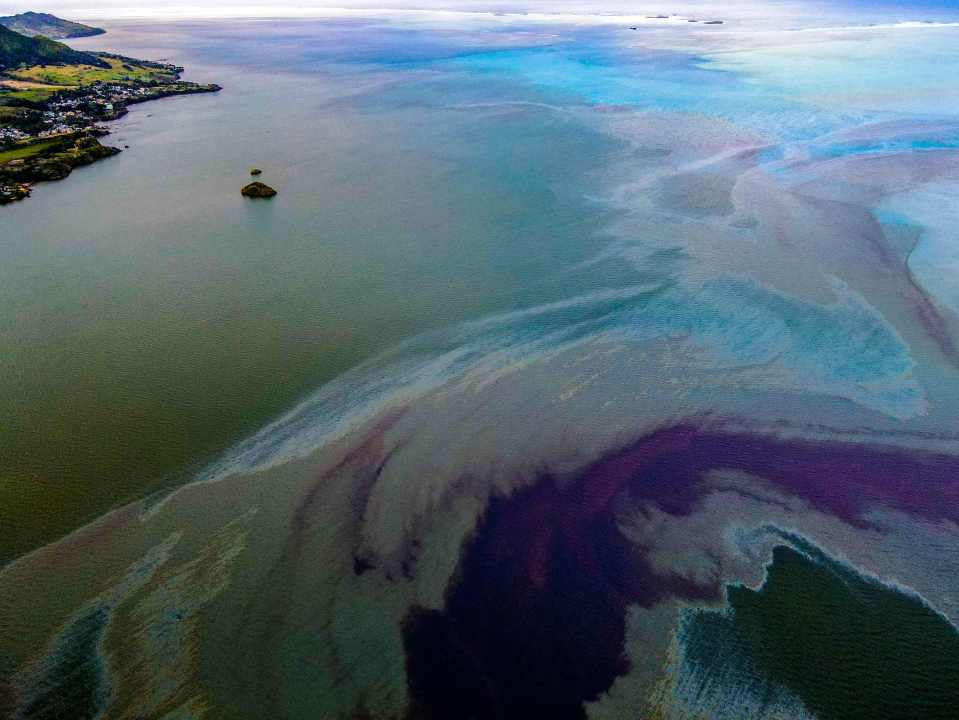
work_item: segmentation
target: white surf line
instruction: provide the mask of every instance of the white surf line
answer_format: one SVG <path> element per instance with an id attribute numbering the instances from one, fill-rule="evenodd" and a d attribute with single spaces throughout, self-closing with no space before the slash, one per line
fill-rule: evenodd
<path id="1" fill-rule="evenodd" d="M 797 33 L 816 32 L 874 31 L 879 30 L 899 30 L 922 29 L 949 28 L 959 27 L 959 22 L 912 21 L 903 21 L 896 23 L 887 23 L 839 26 L 829 26 L 802 28 L 787 30 L 783 32 Z"/>
<path id="2" fill-rule="evenodd" d="M 669 25 L 684 26 L 694 21 L 702 25 L 713 17 L 702 20 L 680 15 L 656 16 L 641 14 L 551 12 L 526 12 L 515 10 L 463 10 L 415 8 L 318 6 L 235 5 L 231 6 L 199 8 L 189 5 L 150 8 L 149 12 L 141 8 L 79 8 L 70 12 L 71 17 L 82 19 L 120 20 L 151 19 L 266 19 L 331 18 L 411 19 L 416 20 L 461 22 L 465 20 L 480 20 L 508 24 L 526 22 L 549 24 L 655 26 Z"/>

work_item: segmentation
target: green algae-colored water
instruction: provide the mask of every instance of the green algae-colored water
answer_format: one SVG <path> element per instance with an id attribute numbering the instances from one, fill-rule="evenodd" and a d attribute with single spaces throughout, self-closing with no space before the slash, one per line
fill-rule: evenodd
<path id="1" fill-rule="evenodd" d="M 949 621 L 929 607 L 919 597 L 862 576 L 801 539 L 791 538 L 800 550 L 785 546 L 776 547 L 764 585 L 757 590 L 735 585 L 728 589 L 729 609 L 722 613 L 694 612 L 687 631 L 687 658 L 693 665 L 732 676 L 732 682 L 762 687 L 772 709 L 778 686 L 790 690 L 815 717 L 854 720 L 873 718 L 952 718 L 959 700 L 959 634 Z"/>
<path id="2" fill-rule="evenodd" d="M 323 382 L 409 334 L 552 296 L 566 283 L 553 269 L 597 250 L 590 237 L 605 212 L 562 186 L 602 163 L 614 144 L 557 120 L 547 111 L 509 116 L 465 112 L 448 106 L 471 95 L 449 79 L 425 84 L 425 107 L 409 108 L 404 88 L 416 75 L 305 62 L 256 25 L 232 38 L 228 47 L 266 48 L 279 69 L 240 65 L 217 45 L 204 45 L 203 26 L 154 26 L 138 33 L 117 28 L 89 45 L 149 58 L 169 57 L 188 66 L 187 79 L 213 79 L 225 87 L 220 94 L 171 99 L 140 105 L 114 126 L 108 142 L 131 147 L 116 158 L 79 170 L 65 182 L 37 187 L 30 201 L 3 208 L 0 250 L 0 351 L 6 368 L 0 377 L 0 527 L 16 529 L 0 535 L 0 562 L 29 550 L 132 498 L 168 486 Z M 238 193 L 255 164 L 280 194 L 270 202 L 247 201 Z"/>

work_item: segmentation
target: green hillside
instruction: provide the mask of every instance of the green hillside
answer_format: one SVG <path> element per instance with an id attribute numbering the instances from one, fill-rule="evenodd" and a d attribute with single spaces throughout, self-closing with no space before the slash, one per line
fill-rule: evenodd
<path id="1" fill-rule="evenodd" d="M 8 70 L 24 65 L 42 65 L 87 64 L 105 68 L 109 66 L 106 62 L 94 55 L 74 50 L 63 44 L 45 37 L 28 37 L 0 26 L 0 70 Z"/>

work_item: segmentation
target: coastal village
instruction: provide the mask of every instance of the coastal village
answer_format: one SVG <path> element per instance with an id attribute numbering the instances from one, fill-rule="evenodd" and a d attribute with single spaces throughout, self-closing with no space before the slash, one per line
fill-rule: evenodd
<path id="1" fill-rule="evenodd" d="M 56 91 L 44 105 L 39 121 L 39 127 L 33 132 L 12 126 L 0 126 L 0 151 L 18 143 L 82 131 L 97 131 L 99 123 L 115 119 L 124 114 L 128 105 L 156 98 L 156 87 L 131 83 L 111 83 L 95 82 L 81 89 Z M 183 69 L 170 65 L 170 72 L 179 72 Z"/>
<path id="2" fill-rule="evenodd" d="M 123 116 L 131 105 L 168 96 L 219 91 L 220 86 L 181 81 L 183 68 L 169 63 L 140 60 L 113 54 L 79 52 L 41 36 L 29 38 L 0 27 L 0 39 L 9 47 L 12 38 L 23 59 L 0 56 L 0 205 L 27 198 L 34 182 L 63 179 L 75 168 L 118 153 L 121 149 L 102 144 L 98 139 L 110 133 L 103 124 Z"/>

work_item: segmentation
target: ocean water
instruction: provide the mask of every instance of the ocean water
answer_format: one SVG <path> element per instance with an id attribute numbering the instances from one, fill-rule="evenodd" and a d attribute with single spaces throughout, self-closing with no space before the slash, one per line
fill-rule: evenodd
<path id="1" fill-rule="evenodd" d="M 223 84 L 223 92 L 139 105 L 113 127 L 110 141 L 131 147 L 1 211 L 0 312 L 2 455 L 0 482 L 0 707 L 15 717 L 144 717 L 159 718 L 320 717 L 795 718 L 952 717 L 959 704 L 959 590 L 954 559 L 959 542 L 959 283 L 955 221 L 959 180 L 959 14 L 945 6 L 718 8 L 695 5 L 666 20 L 631 14 L 329 12 L 313 19 L 107 20 L 108 33 L 74 44 L 184 64 L 187 78 Z M 239 197 L 253 165 L 280 195 L 260 204 Z"/>
<path id="2" fill-rule="evenodd" d="M 220 95 L 173 99 L 136 108 L 115 126 L 112 142 L 131 145 L 116 162 L 80 169 L 70 183 L 39 187 L 31 203 L 5 208 L 2 295 L 5 439 L 4 487 L 18 502 L 4 503 L 5 525 L 21 519 L 24 502 L 36 512 L 18 534 L 3 537 L 5 558 L 77 526 L 105 509 L 181 478 L 331 378 L 409 336 L 471 317 L 567 296 L 594 281 L 564 275 L 561 267 L 583 261 L 602 247 L 596 235 L 609 211 L 579 193 L 574 178 L 600 166 L 617 144 L 595 132 L 581 132 L 553 117 L 497 117 L 496 110 L 476 114 L 454 107 L 499 91 L 463 89 L 459 100 L 448 95 L 456 80 L 424 77 L 419 99 L 405 87 L 419 71 L 347 67 L 311 59 L 311 48 L 334 36 L 367 31 L 299 22 L 288 26 L 237 23 L 237 28 L 201 25 L 179 35 L 178 25 L 109 33 L 116 49 L 149 57 L 173 57 L 190 66 L 190 78 L 215 78 L 227 88 Z M 273 203 L 253 205 L 238 195 L 252 165 L 264 168 L 263 179 L 282 190 Z M 172 38 L 187 47 L 213 46 L 200 61 L 161 45 Z M 229 63 L 236 45 L 251 53 L 251 67 Z M 270 55 L 279 68 L 260 67 L 257 58 Z M 55 493 L 60 503 L 52 514 L 42 509 Z M 554 144 L 548 149 L 539 142 L 546 131 Z"/>

